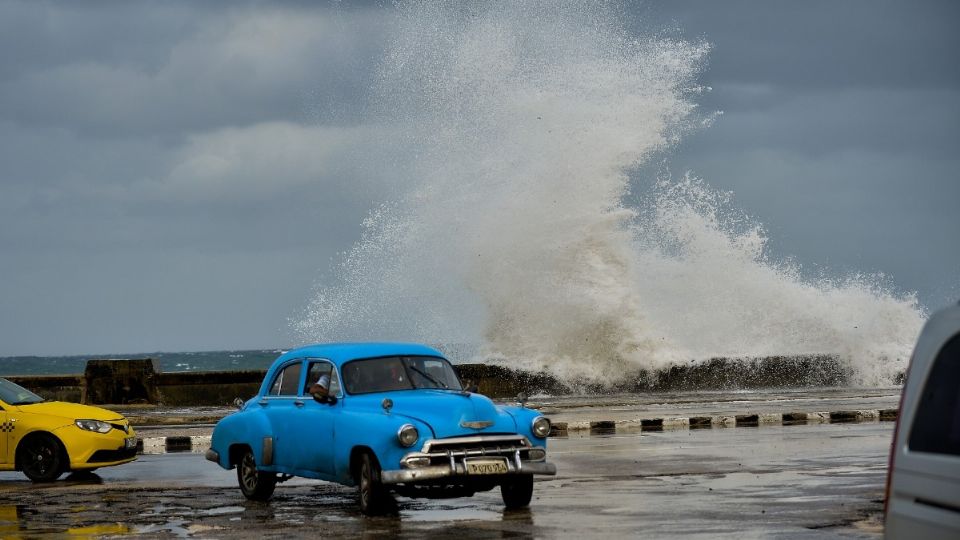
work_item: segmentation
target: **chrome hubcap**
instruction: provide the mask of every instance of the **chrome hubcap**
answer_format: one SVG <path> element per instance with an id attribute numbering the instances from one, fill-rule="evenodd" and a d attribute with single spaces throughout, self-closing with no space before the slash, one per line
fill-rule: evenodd
<path id="1" fill-rule="evenodd" d="M 252 455 L 249 454 L 245 455 L 241 465 L 242 467 L 242 479 L 245 487 L 249 490 L 253 490 L 256 488 L 257 478 L 257 471 L 255 462 Z"/>

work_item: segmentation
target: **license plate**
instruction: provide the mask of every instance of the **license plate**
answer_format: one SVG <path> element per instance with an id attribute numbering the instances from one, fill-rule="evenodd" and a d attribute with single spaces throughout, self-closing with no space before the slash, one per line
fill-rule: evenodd
<path id="1" fill-rule="evenodd" d="M 506 460 L 502 459 L 475 459 L 465 460 L 466 472 L 472 475 L 503 474 L 509 473 Z"/>
<path id="2" fill-rule="evenodd" d="M 127 449 L 135 448 L 136 446 L 136 437 L 127 437 L 129 438 L 125 438 L 124 444 L 124 448 Z"/>

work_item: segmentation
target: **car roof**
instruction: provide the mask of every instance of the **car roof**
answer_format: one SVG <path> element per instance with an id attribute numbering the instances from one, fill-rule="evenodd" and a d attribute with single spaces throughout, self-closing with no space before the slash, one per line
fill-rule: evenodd
<path id="1" fill-rule="evenodd" d="M 434 356 L 443 357 L 442 353 L 431 347 L 422 344 L 394 342 L 364 342 L 360 343 L 333 343 L 309 345 L 288 351 L 279 357 L 275 363 L 283 362 L 293 358 L 323 358 L 334 362 L 337 366 L 354 359 L 404 355 L 405 356 Z"/>
<path id="2" fill-rule="evenodd" d="M 940 310 L 929 317 L 924 326 L 918 339 L 917 346 L 914 352 L 915 361 L 926 363 L 931 362 L 937 355 L 944 343 L 960 330 L 960 303 Z"/>

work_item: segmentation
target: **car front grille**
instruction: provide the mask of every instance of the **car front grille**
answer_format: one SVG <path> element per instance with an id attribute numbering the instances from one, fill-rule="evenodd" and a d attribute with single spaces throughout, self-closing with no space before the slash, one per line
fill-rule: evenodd
<path id="1" fill-rule="evenodd" d="M 471 457 L 503 457 L 514 459 L 518 457 L 522 460 L 528 459 L 531 446 L 529 442 L 525 437 L 518 435 L 486 435 L 482 436 L 457 437 L 446 439 L 431 439 L 425 443 L 423 449 L 418 455 L 429 458 L 429 465 L 452 465 L 462 463 L 464 458 Z"/>
<path id="2" fill-rule="evenodd" d="M 88 463 L 104 463 L 122 460 L 131 458 L 136 455 L 137 449 L 135 448 L 131 448 L 129 449 L 105 450 L 98 450 L 88 459 Z"/>

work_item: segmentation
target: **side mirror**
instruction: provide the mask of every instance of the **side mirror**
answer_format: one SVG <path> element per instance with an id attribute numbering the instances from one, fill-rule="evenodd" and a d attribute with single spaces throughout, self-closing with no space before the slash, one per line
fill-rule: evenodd
<path id="1" fill-rule="evenodd" d="M 477 393 L 478 391 L 478 386 L 475 384 L 470 384 L 466 390 L 471 393 Z"/>
<path id="2" fill-rule="evenodd" d="M 324 395 L 312 394 L 313 399 L 319 403 L 331 405 L 334 405 L 338 402 L 338 398 L 336 396 Z"/>
<path id="3" fill-rule="evenodd" d="M 233 400 L 232 404 L 238 409 L 242 409 L 244 405 L 244 400 L 238 397 Z"/>

